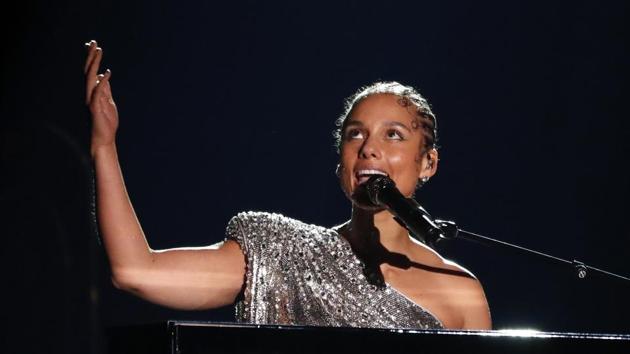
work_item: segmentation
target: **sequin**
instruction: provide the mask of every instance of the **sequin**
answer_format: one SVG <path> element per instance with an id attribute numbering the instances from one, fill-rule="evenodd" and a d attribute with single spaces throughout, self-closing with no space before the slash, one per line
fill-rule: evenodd
<path id="1" fill-rule="evenodd" d="M 438 329 L 443 327 L 438 319 L 387 284 L 382 288 L 371 285 L 363 274 L 363 264 L 351 250 L 349 243 L 334 230 L 308 224 L 277 214 L 258 212 L 242 212 L 231 219 L 226 230 L 227 238 L 238 242 L 247 260 L 244 294 L 236 304 L 236 320 L 244 323 L 294 325 L 394 328 Z"/>

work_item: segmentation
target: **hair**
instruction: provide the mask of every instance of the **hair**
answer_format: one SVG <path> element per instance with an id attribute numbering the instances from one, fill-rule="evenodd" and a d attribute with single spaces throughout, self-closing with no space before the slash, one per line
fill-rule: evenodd
<path id="1" fill-rule="evenodd" d="M 333 134 L 337 151 L 339 154 L 342 142 L 342 134 L 347 119 L 356 105 L 364 99 L 372 95 L 379 94 L 390 94 L 400 97 L 399 103 L 404 107 L 409 107 L 413 105 L 415 107 L 419 125 L 421 127 L 424 138 L 424 144 L 423 149 L 437 149 L 437 124 L 436 117 L 432 111 L 429 104 L 425 98 L 413 87 L 404 85 L 394 81 L 388 82 L 376 82 L 370 85 L 362 87 L 355 93 L 346 99 L 344 103 L 344 111 L 336 121 L 336 128 Z"/>

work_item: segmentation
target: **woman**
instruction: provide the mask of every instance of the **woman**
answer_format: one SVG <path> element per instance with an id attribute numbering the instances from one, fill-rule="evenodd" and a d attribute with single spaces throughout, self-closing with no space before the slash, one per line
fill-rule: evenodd
<path id="1" fill-rule="evenodd" d="M 177 309 L 197 310 L 215 308 L 237 302 L 237 320 L 256 323 L 380 327 L 491 329 L 488 306 L 481 285 L 472 274 L 410 238 L 407 231 L 396 222 L 388 211 L 371 205 L 364 196 L 363 185 L 372 174 L 387 174 L 404 195 L 411 196 L 418 185 L 425 182 L 436 173 L 438 158 L 434 116 L 425 100 L 411 88 L 395 83 L 378 83 L 352 96 L 339 122 L 338 140 L 341 159 L 337 171 L 342 189 L 352 202 L 352 217 L 347 223 L 330 229 L 306 224 L 277 214 L 241 212 L 228 223 L 226 242 L 206 247 L 153 250 L 149 247 L 126 192 L 117 156 L 115 140 L 118 118 L 109 83 L 111 71 L 98 75 L 102 51 L 94 40 L 87 44 L 88 54 L 85 66 L 86 80 L 86 101 L 92 115 L 91 153 L 95 163 L 97 187 L 97 214 L 105 247 L 110 260 L 113 285 L 152 302 Z"/>

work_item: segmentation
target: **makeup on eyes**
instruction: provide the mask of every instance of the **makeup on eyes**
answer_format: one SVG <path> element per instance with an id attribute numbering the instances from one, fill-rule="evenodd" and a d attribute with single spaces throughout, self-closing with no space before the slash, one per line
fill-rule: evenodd
<path id="1" fill-rule="evenodd" d="M 406 140 L 406 136 L 404 132 L 399 131 L 399 129 L 407 132 L 412 133 L 411 129 L 404 124 L 400 122 L 396 121 L 384 121 L 382 124 L 386 127 L 385 136 L 386 138 L 391 139 L 390 134 L 395 133 L 398 138 L 393 140 Z M 360 121 L 356 120 L 352 120 L 347 123 L 345 127 L 343 136 L 348 140 L 359 138 L 356 134 L 361 133 L 365 130 L 365 125 Z M 392 129 L 391 127 L 394 127 L 398 129 Z"/>

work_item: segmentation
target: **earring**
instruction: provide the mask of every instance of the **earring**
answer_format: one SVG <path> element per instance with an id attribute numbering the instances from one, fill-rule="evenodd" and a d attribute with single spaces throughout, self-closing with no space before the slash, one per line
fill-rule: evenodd
<path id="1" fill-rule="evenodd" d="M 429 177 L 426 176 L 418 179 L 418 183 L 416 185 L 416 189 L 418 189 L 422 187 L 428 182 L 429 178 Z"/>
<path id="2" fill-rule="evenodd" d="M 335 171 L 335 175 L 338 177 L 340 177 L 340 174 L 341 166 L 339 163 L 336 167 Z"/>

